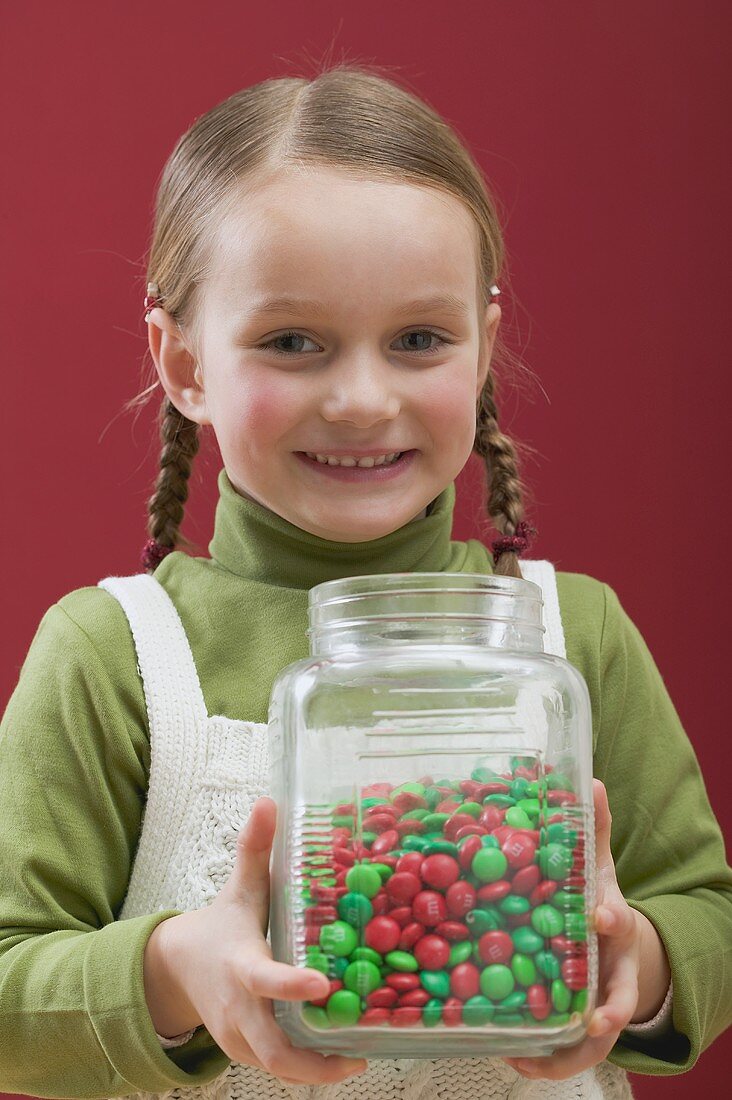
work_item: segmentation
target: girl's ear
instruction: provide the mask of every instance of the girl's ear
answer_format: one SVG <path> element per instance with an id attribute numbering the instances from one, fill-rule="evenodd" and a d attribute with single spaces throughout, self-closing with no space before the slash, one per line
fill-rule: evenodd
<path id="1" fill-rule="evenodd" d="M 148 324 L 149 347 L 162 385 L 170 401 L 188 419 L 199 424 L 211 424 L 207 409 L 201 369 L 185 342 L 178 326 L 164 309 L 157 307 L 149 313 Z"/>

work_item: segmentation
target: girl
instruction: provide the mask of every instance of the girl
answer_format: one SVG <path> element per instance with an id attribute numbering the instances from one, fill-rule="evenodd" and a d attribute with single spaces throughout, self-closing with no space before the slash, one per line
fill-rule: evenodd
<path id="1" fill-rule="evenodd" d="M 307 593 L 313 585 L 334 577 L 392 571 L 492 572 L 519 577 L 528 534 L 515 446 L 499 428 L 491 363 L 500 350 L 497 294 L 505 253 L 495 208 L 479 169 L 452 129 L 425 103 L 375 71 L 344 64 L 310 79 L 273 79 L 242 90 L 200 117 L 176 145 L 161 179 L 149 268 L 149 345 L 162 389 L 160 472 L 152 499 L 142 572 L 71 592 L 45 612 L 2 722 L 0 805 L 0 1089 L 43 1096 L 334 1097 L 631 1096 L 626 1071 L 666 1075 L 686 1071 L 732 1020 L 732 971 L 721 963 L 732 942 L 732 874 L 697 761 L 651 655 L 611 587 L 596 579 L 542 565 L 551 644 L 581 670 L 592 698 L 601 970 L 600 1001 L 585 1041 L 550 1057 L 367 1061 L 295 1049 L 274 1022 L 272 998 L 321 998 L 329 988 L 323 973 L 273 962 L 267 941 L 268 865 L 276 808 L 267 794 L 267 712 L 272 680 L 284 666 L 307 655 Z M 212 427 L 223 459 L 210 557 L 194 557 L 179 530 L 200 426 Z M 501 533 L 490 554 L 479 540 L 451 541 L 456 478 L 474 449 L 484 459 L 488 481 L 487 511 Z"/>

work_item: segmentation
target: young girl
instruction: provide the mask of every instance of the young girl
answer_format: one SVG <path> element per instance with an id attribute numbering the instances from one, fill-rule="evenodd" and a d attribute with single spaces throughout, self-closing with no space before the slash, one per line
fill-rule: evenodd
<path id="1" fill-rule="evenodd" d="M 313 1097 L 630 1097 L 627 1071 L 659 1075 L 685 1072 L 732 1020 L 732 875 L 696 758 L 652 657 L 611 586 L 583 574 L 555 572 L 548 562 L 518 562 L 529 541 L 515 446 L 499 427 L 491 363 L 500 347 L 498 294 L 505 251 L 495 209 L 479 168 L 454 133 L 432 109 L 382 74 L 344 64 L 310 79 L 272 79 L 238 92 L 199 118 L 177 143 L 159 185 L 146 304 L 150 347 L 162 390 L 160 472 L 151 502 L 143 571 L 70 592 L 44 614 L 2 722 L 0 754 L 0 1089 L 40 1096 Z M 323 973 L 273 962 L 267 940 L 268 864 L 277 808 L 267 794 L 267 713 L 272 682 L 283 666 L 307 656 L 307 597 L 312 585 L 337 577 L 399 570 L 542 576 L 550 651 L 564 653 L 588 682 L 593 712 L 600 995 L 586 1040 L 546 1058 L 355 1059 L 296 1049 L 274 1022 L 272 998 L 315 999 L 329 992 Z M 200 426 L 212 427 L 223 461 L 210 557 L 190 556 L 179 530 Z M 491 544 L 451 541 L 456 478 L 474 449 L 486 463 L 489 515 L 504 537 Z"/>

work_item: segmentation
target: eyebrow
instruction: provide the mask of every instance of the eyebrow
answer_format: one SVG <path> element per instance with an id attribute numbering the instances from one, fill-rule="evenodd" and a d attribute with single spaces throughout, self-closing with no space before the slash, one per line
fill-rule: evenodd
<path id="1" fill-rule="evenodd" d="M 400 304 L 396 310 L 401 316 L 423 312 L 440 312 L 462 317 L 469 315 L 470 307 L 461 299 L 449 292 L 411 300 Z M 305 311 L 319 317 L 327 313 L 327 307 L 315 300 L 285 296 L 263 299 L 254 303 L 246 316 L 253 316 L 260 313 L 268 313 Z"/>

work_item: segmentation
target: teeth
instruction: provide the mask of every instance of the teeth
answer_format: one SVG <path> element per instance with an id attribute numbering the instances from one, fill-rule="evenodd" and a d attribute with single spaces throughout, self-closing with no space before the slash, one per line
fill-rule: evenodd
<path id="1" fill-rule="evenodd" d="M 311 458 L 316 459 L 319 463 L 334 466 L 342 466 L 351 467 L 356 466 L 368 468 L 393 463 L 402 452 L 395 452 L 375 457 L 371 456 L 359 459 L 351 456 L 344 456 L 340 458 L 310 452 L 306 452 L 307 456 Z"/>

